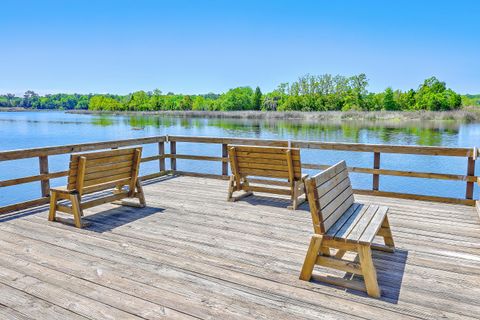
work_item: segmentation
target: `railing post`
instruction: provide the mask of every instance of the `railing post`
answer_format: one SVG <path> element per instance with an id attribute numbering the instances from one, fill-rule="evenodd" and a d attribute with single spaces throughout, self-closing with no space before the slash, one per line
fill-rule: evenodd
<path id="1" fill-rule="evenodd" d="M 468 157 L 467 172 L 467 176 L 475 176 L 475 159 L 472 157 Z M 466 193 L 465 198 L 468 199 L 473 199 L 474 182 L 470 181 L 469 180 L 466 184 Z"/>
<path id="2" fill-rule="evenodd" d="M 166 171 L 165 170 L 165 159 L 163 156 L 165 155 L 165 143 L 162 141 L 158 143 L 158 146 L 159 156 L 162 156 L 162 158 L 159 159 L 159 166 L 160 172 Z"/>
<path id="3" fill-rule="evenodd" d="M 222 174 L 223 176 L 227 176 L 228 174 L 228 162 L 222 162 Z M 222 158 L 226 158 L 228 157 L 228 153 L 227 144 L 222 144 Z"/>
<path id="4" fill-rule="evenodd" d="M 375 169 L 379 169 L 380 167 L 380 152 L 374 152 L 374 157 L 373 168 Z M 379 174 L 373 174 L 373 185 L 372 189 L 376 191 L 380 190 L 379 189 Z"/>
<path id="5" fill-rule="evenodd" d="M 176 142 L 174 141 L 170 141 L 170 154 L 173 156 L 175 156 L 176 152 Z M 172 157 L 171 159 L 170 157 L 170 164 L 171 170 L 176 171 L 176 159 Z"/>
<path id="6" fill-rule="evenodd" d="M 39 156 L 39 164 L 40 174 L 47 174 L 49 173 L 48 156 Z M 41 191 L 42 197 L 46 197 L 49 196 L 50 188 L 50 183 L 49 179 L 45 180 L 41 180 Z"/>

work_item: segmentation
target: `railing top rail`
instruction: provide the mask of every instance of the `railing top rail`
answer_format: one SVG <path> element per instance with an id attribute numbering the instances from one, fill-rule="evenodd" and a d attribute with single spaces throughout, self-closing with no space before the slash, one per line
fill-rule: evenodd
<path id="1" fill-rule="evenodd" d="M 399 153 L 406 154 L 448 156 L 471 157 L 476 158 L 479 154 L 478 148 L 441 147 L 431 146 L 370 144 L 335 142 L 321 142 L 313 141 L 262 139 L 248 138 L 212 137 L 204 136 L 151 136 L 153 137 L 136 138 L 120 140 L 103 141 L 99 142 L 54 146 L 16 150 L 0 151 L 0 161 L 20 159 L 61 154 L 127 146 L 138 144 L 144 144 L 169 141 L 176 142 L 212 143 L 225 144 L 248 144 L 255 145 L 284 147 L 289 146 L 297 148 L 330 150 L 364 152 Z"/>
<path id="2" fill-rule="evenodd" d="M 64 154 L 94 150 L 127 146 L 139 144 L 144 144 L 160 142 L 166 142 L 166 136 L 153 136 L 151 137 L 137 138 L 118 140 L 105 141 L 90 143 L 86 143 L 66 145 L 44 147 L 14 150 L 0 151 L 0 161 L 12 160 L 30 158 L 34 157 Z"/>
<path id="3" fill-rule="evenodd" d="M 413 145 L 392 145 L 370 144 L 335 142 L 320 142 L 312 141 L 259 139 L 251 138 L 206 137 L 180 136 L 168 136 L 168 141 L 205 143 L 234 144 L 247 144 L 273 146 L 289 146 L 299 148 L 333 150 L 346 151 L 369 152 L 394 153 L 425 155 L 448 156 L 471 157 L 477 158 L 478 149 L 474 147 L 472 148 L 450 147 L 423 146 Z"/>
<path id="4" fill-rule="evenodd" d="M 288 140 L 265 139 L 247 138 L 242 138 L 220 137 L 198 136 L 172 136 L 168 135 L 168 141 L 181 142 L 211 143 L 226 144 L 245 144 L 267 146 L 277 146 L 282 147 L 288 145 Z"/>

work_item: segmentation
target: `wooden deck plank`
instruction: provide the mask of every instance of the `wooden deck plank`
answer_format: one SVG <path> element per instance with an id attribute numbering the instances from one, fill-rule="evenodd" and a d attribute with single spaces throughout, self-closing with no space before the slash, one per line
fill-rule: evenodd
<path id="1" fill-rule="evenodd" d="M 104 286 L 51 269 L 41 264 L 30 262 L 1 252 L 0 255 L 0 262 L 1 268 L 6 268 L 30 275 L 41 281 L 47 282 L 64 289 L 85 297 L 104 303 L 105 305 L 113 307 L 131 314 L 135 314 L 145 319 L 192 319 L 194 318 L 172 309 L 166 308 L 137 297 L 120 292 Z"/>
<path id="2" fill-rule="evenodd" d="M 13 309 L 3 305 L 0 305 L 0 317 L 1 319 L 18 320 L 34 320 L 34 318 L 30 317 L 27 316 Z"/>
<path id="3" fill-rule="evenodd" d="M 74 319 L 83 320 L 87 318 L 65 309 L 54 304 L 29 294 L 23 291 L 4 284 L 3 282 L 0 282 L 0 304 L 19 313 L 31 318 L 41 320 L 55 320 Z"/>
<path id="4" fill-rule="evenodd" d="M 60 311 L 43 311 L 43 318 L 64 318 L 87 316 L 94 319 L 107 313 L 148 319 L 169 318 L 246 318 L 347 319 L 352 318 L 379 319 L 440 318 L 463 319 L 475 318 L 479 313 L 480 237 L 478 216 L 471 207 L 363 196 L 355 197 L 361 202 L 390 206 L 389 216 L 398 250 L 395 254 L 374 252 L 374 260 L 381 286 L 385 288 L 385 296 L 378 300 L 370 298 L 363 293 L 331 287 L 324 284 L 299 281 L 298 276 L 311 232 L 311 222 L 306 208 L 293 212 L 286 209 L 287 198 L 255 196 L 235 203 L 225 202 L 226 181 L 187 177 L 167 178 L 145 185 L 148 207 L 144 209 L 121 207 L 109 204 L 85 210 L 86 218 L 92 222 L 91 229 L 80 230 L 66 225 L 46 222 L 47 211 L 0 221 L 0 285 L 11 284 L 9 292 L 46 303 L 43 308 Z M 4 312 L 30 318 L 36 314 L 33 307 L 3 303 L 4 296 L 0 294 L 0 315 Z M 71 297 L 77 297 L 87 305 L 94 301 L 90 310 L 74 305 L 70 306 L 52 294 L 61 292 Z M 37 291 L 27 288 L 31 280 Z M 22 281 L 14 281 L 16 273 Z"/>

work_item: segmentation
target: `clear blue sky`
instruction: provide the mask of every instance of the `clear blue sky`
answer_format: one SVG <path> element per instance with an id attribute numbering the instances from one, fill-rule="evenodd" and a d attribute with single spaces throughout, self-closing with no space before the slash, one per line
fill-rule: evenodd
<path id="1" fill-rule="evenodd" d="M 292 82 L 300 75 L 325 73 L 349 75 L 365 72 L 370 80 L 370 91 L 382 91 L 388 86 L 404 89 L 416 88 L 423 79 L 433 75 L 446 82 L 448 86 L 461 93 L 480 93 L 480 1 L 330 1 L 261 1 L 200 1 L 84 0 L 38 1 L 2 0 L 0 7 L 0 93 L 12 92 L 19 94 L 30 88 L 40 93 L 69 92 L 126 93 L 138 90 L 151 90 L 158 88 L 165 92 L 191 93 L 222 92 L 236 86 L 260 86 L 264 92 L 272 90 L 281 82 Z"/>

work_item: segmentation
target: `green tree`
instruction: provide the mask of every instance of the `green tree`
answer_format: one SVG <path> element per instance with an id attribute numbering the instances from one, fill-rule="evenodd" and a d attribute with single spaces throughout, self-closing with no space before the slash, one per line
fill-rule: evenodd
<path id="1" fill-rule="evenodd" d="M 416 94 L 416 103 L 415 108 L 436 111 L 443 110 L 456 109 L 461 106 L 461 97 L 451 89 L 447 89 L 445 82 L 440 82 L 436 77 L 432 77 L 425 80 L 424 82 L 419 88 Z"/>
<path id="2" fill-rule="evenodd" d="M 192 109 L 192 110 L 199 111 L 203 111 L 210 110 L 210 105 L 207 99 L 206 99 L 202 96 L 195 96 L 197 97 L 193 100 Z"/>
<path id="3" fill-rule="evenodd" d="M 164 107 L 164 101 L 161 90 L 157 89 L 155 89 L 150 97 L 150 105 L 153 110 L 162 110 Z"/>
<path id="4" fill-rule="evenodd" d="M 15 94 L 7 93 L 6 96 L 7 103 L 8 105 L 6 106 L 10 107 L 14 107 L 16 105 L 15 100 Z"/>
<path id="5" fill-rule="evenodd" d="M 180 101 L 179 108 L 181 110 L 192 110 L 193 101 L 191 97 L 189 95 L 185 95 Z"/>
<path id="6" fill-rule="evenodd" d="M 393 110 L 397 110 L 397 105 L 394 99 L 394 93 L 392 88 L 390 87 L 388 87 L 385 91 L 383 98 L 383 108 L 386 110 L 392 111 Z"/>
<path id="7" fill-rule="evenodd" d="M 89 110 L 103 110 L 112 111 L 117 110 L 121 108 L 121 103 L 117 100 L 113 98 L 103 95 L 96 95 L 92 97 L 91 98 L 88 106 Z"/>
<path id="8" fill-rule="evenodd" d="M 39 97 L 39 95 L 34 92 L 35 91 L 29 90 L 25 92 L 22 102 L 22 106 L 25 108 L 30 108 L 38 101 Z"/>
<path id="9" fill-rule="evenodd" d="M 238 88 L 231 89 L 226 93 L 221 95 L 218 101 L 220 110 L 224 111 L 239 110 L 253 110 L 253 92 L 252 88 L 248 87 L 236 87 Z"/>
<path id="10" fill-rule="evenodd" d="M 153 110 L 153 108 L 150 102 L 150 98 L 146 92 L 142 90 L 143 91 L 139 91 L 135 92 L 128 97 L 126 101 L 126 106 L 127 110 L 136 111 L 142 111 Z"/>
<path id="11" fill-rule="evenodd" d="M 399 110 L 411 110 L 415 108 L 416 100 L 415 96 L 416 94 L 415 90 L 411 89 L 409 91 L 405 92 L 399 91 L 401 90 L 396 90 L 394 93 L 395 97 L 395 101 Z"/>
<path id="12" fill-rule="evenodd" d="M 259 87 L 257 86 L 254 93 L 253 98 L 253 109 L 256 110 L 261 110 L 262 102 L 262 93 Z"/>

